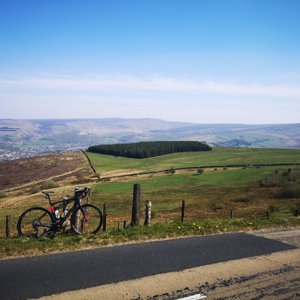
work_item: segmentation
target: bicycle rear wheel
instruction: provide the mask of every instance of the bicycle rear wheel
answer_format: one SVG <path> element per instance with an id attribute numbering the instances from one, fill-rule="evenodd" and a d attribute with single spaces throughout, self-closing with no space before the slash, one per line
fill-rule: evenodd
<path id="1" fill-rule="evenodd" d="M 53 217 L 47 209 L 40 207 L 33 207 L 23 212 L 21 216 L 19 217 L 17 225 L 18 232 L 20 236 L 24 236 L 29 238 L 34 237 L 47 236 L 51 234 L 52 223 L 54 222 Z"/>
<path id="2" fill-rule="evenodd" d="M 71 221 L 71 225 L 74 232 L 78 234 L 92 234 L 97 233 L 100 229 L 102 225 L 103 219 L 101 211 L 96 206 L 89 204 L 85 204 L 80 207 L 72 214 Z"/>

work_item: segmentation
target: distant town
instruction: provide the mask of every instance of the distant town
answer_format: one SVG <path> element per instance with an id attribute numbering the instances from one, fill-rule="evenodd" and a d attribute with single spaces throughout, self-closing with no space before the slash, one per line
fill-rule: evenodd
<path id="1" fill-rule="evenodd" d="M 8 147 L 6 144 L 4 148 L 0 143 L 0 161 L 12 160 L 37 156 L 65 152 L 70 152 L 87 149 L 88 145 L 71 143 L 69 144 L 47 145 L 48 146 L 43 145 L 31 146 L 24 145 L 19 147 L 14 147 L 16 146 Z"/>

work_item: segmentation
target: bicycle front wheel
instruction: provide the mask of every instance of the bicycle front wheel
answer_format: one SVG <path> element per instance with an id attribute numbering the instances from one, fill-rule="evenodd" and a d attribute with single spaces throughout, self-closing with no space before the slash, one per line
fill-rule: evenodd
<path id="1" fill-rule="evenodd" d="M 100 229 L 102 225 L 103 218 L 100 209 L 93 205 L 89 204 L 84 204 L 76 210 L 73 214 L 71 218 L 71 225 L 74 232 L 78 234 L 92 234 L 97 233 Z"/>
<path id="2" fill-rule="evenodd" d="M 53 221 L 52 215 L 50 213 L 47 209 L 40 207 L 33 207 L 23 212 L 18 220 L 17 227 L 18 232 L 20 236 L 33 237 L 48 236 L 51 232 L 52 225 Z"/>

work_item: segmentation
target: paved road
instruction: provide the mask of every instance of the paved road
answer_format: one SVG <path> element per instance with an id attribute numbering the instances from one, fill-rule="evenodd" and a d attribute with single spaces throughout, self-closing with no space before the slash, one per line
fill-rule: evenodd
<path id="1" fill-rule="evenodd" d="M 165 241 L 119 246 L 86 251 L 27 258 L 0 261 L 0 299 L 21 299 L 34 298 L 66 291 L 80 289 L 158 274 L 176 271 L 226 261 L 261 255 L 281 251 L 294 249 L 294 247 L 277 241 L 270 240 L 265 238 L 241 233 L 189 238 Z"/>

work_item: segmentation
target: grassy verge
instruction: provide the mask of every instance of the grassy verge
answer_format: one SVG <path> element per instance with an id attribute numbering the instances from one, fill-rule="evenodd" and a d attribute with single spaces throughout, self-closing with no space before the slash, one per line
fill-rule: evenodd
<path id="1" fill-rule="evenodd" d="M 80 236 L 74 235 L 59 235 L 54 239 L 32 239 L 30 240 L 23 238 L 0 239 L 0 258 L 7 258 L 17 256 L 21 256 L 40 255 L 50 253 L 92 248 L 123 243 L 142 241 L 189 236 L 198 236 L 217 233 L 253 230 L 264 228 L 283 227 L 300 226 L 300 217 L 297 218 L 288 212 L 272 213 L 269 218 L 259 218 L 245 219 L 241 218 L 225 219 L 218 219 L 187 222 L 172 222 L 167 224 L 157 223 L 149 227 L 142 226 L 133 228 L 121 229 L 113 229 L 106 232 L 94 235 L 84 235 Z"/>

